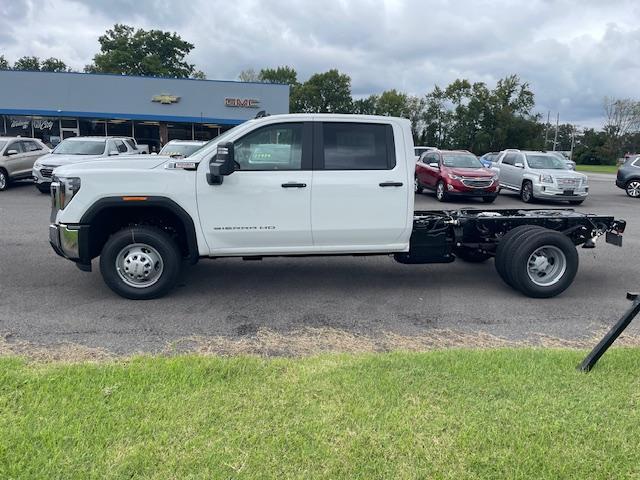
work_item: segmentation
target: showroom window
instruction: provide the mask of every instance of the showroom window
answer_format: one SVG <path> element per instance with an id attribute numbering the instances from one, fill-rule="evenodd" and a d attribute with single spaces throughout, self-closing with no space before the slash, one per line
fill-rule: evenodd
<path id="1" fill-rule="evenodd" d="M 97 119 L 79 119 L 79 126 L 80 136 L 105 136 L 106 132 L 106 127 L 105 129 L 106 122 L 105 120 Z"/>
<path id="2" fill-rule="evenodd" d="M 34 116 L 32 118 L 33 136 L 43 141 L 48 147 L 54 147 L 61 141 L 60 132 L 59 119 L 54 117 L 44 117 Z"/>
<path id="3" fill-rule="evenodd" d="M 176 139 L 183 140 L 189 140 L 193 139 L 193 124 L 189 123 L 179 123 L 173 122 L 167 124 L 168 140 L 172 140 Z"/>
<path id="4" fill-rule="evenodd" d="M 31 118 L 27 116 L 6 116 L 6 135 L 11 136 L 32 137 Z"/>
<path id="5" fill-rule="evenodd" d="M 220 134 L 220 126 L 215 124 L 194 124 L 194 134 L 195 140 L 202 140 L 207 141 L 212 139 L 216 137 Z"/>
<path id="6" fill-rule="evenodd" d="M 129 137 L 132 136 L 132 121 L 128 120 L 122 120 L 117 119 L 113 120 L 109 120 L 107 123 L 107 136 L 125 136 Z"/>

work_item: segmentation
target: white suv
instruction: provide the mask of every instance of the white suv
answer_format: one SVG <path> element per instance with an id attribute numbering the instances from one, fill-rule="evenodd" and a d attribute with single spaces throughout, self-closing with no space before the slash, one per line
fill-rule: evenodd
<path id="1" fill-rule="evenodd" d="M 52 180 L 53 170 L 60 166 L 104 157 L 108 157 L 123 154 L 128 155 L 141 153 L 137 147 L 135 140 L 130 137 L 99 137 L 73 137 L 63 140 L 51 153 L 40 158 L 33 164 L 32 175 L 38 190 L 43 193 L 48 193 Z"/>
<path id="2" fill-rule="evenodd" d="M 568 169 L 566 163 L 551 153 L 539 151 L 523 151 L 510 149 L 502 152 L 492 167 L 499 170 L 499 182 L 501 188 L 519 192 L 522 201 L 526 203 L 539 199 L 558 201 L 567 201 L 573 205 L 580 205 L 588 195 L 588 176 Z"/>

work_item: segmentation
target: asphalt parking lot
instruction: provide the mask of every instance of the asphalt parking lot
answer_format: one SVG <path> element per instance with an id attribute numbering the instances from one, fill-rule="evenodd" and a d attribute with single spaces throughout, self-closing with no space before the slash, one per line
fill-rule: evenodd
<path id="1" fill-rule="evenodd" d="M 306 327 L 344 331 L 360 335 L 394 334 L 409 337 L 435 330 L 488 334 L 511 340 L 533 341 L 542 335 L 568 340 L 589 339 L 615 321 L 627 305 L 625 291 L 640 289 L 640 204 L 615 187 L 613 175 L 591 175 L 591 197 L 578 210 L 611 215 L 628 220 L 623 249 L 600 243 L 595 250 L 580 250 L 581 267 L 573 286 L 559 297 L 546 300 L 531 300 L 505 286 L 494 271 L 493 260 L 477 265 L 458 261 L 452 264 L 408 266 L 398 264 L 388 257 L 293 259 L 267 259 L 261 262 L 244 262 L 237 259 L 203 260 L 186 273 L 179 288 L 166 298 L 143 302 L 127 301 L 115 295 L 104 285 L 95 262 L 93 273 L 81 273 L 73 264 L 56 256 L 49 247 L 47 232 L 50 199 L 25 182 L 0 194 L 0 334 L 9 342 L 31 342 L 42 345 L 53 345 L 65 342 L 100 348 L 119 354 L 162 351 L 171 342 L 194 336 L 242 339 L 266 329 L 284 334 Z M 451 202 L 443 206 L 430 194 L 417 195 L 416 210 L 464 207 L 486 208 L 480 201 Z M 502 194 L 491 208 L 523 207 L 515 195 Z M 640 333 L 640 320 L 629 330 Z M 553 204 L 538 204 L 543 208 Z"/>

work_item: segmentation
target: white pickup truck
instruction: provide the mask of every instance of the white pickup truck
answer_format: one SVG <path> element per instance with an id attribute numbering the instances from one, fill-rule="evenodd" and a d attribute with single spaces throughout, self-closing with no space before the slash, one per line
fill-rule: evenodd
<path id="1" fill-rule="evenodd" d="M 445 263 L 458 258 L 476 263 L 495 257 L 497 271 L 507 284 L 534 298 L 558 295 L 572 283 L 578 267 L 577 245 L 593 248 L 597 237 L 606 234 L 608 242 L 621 245 L 625 222 L 612 217 L 584 214 L 568 209 L 544 210 L 494 210 L 414 211 L 414 147 L 408 119 L 355 115 L 290 114 L 263 117 L 242 124 L 218 137 L 183 161 L 155 156 L 136 156 L 135 162 L 109 161 L 85 162 L 57 168 L 52 186 L 53 205 L 49 233 L 51 246 L 60 255 L 74 261 L 81 270 L 90 271 L 92 259 L 100 256 L 100 270 L 107 285 L 119 295 L 133 299 L 148 299 L 165 295 L 175 285 L 181 266 L 206 258 L 233 257 L 254 260 L 272 256 L 349 255 L 390 255 L 404 264 Z"/>

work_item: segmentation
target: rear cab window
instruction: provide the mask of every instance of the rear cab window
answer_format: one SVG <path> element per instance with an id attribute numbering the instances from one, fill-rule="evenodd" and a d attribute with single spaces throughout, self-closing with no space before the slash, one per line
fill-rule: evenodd
<path id="1" fill-rule="evenodd" d="M 396 164 L 394 139 L 392 126 L 388 124 L 345 122 L 322 122 L 316 126 L 316 149 L 314 157 L 314 168 L 324 170 L 392 170 Z"/>

